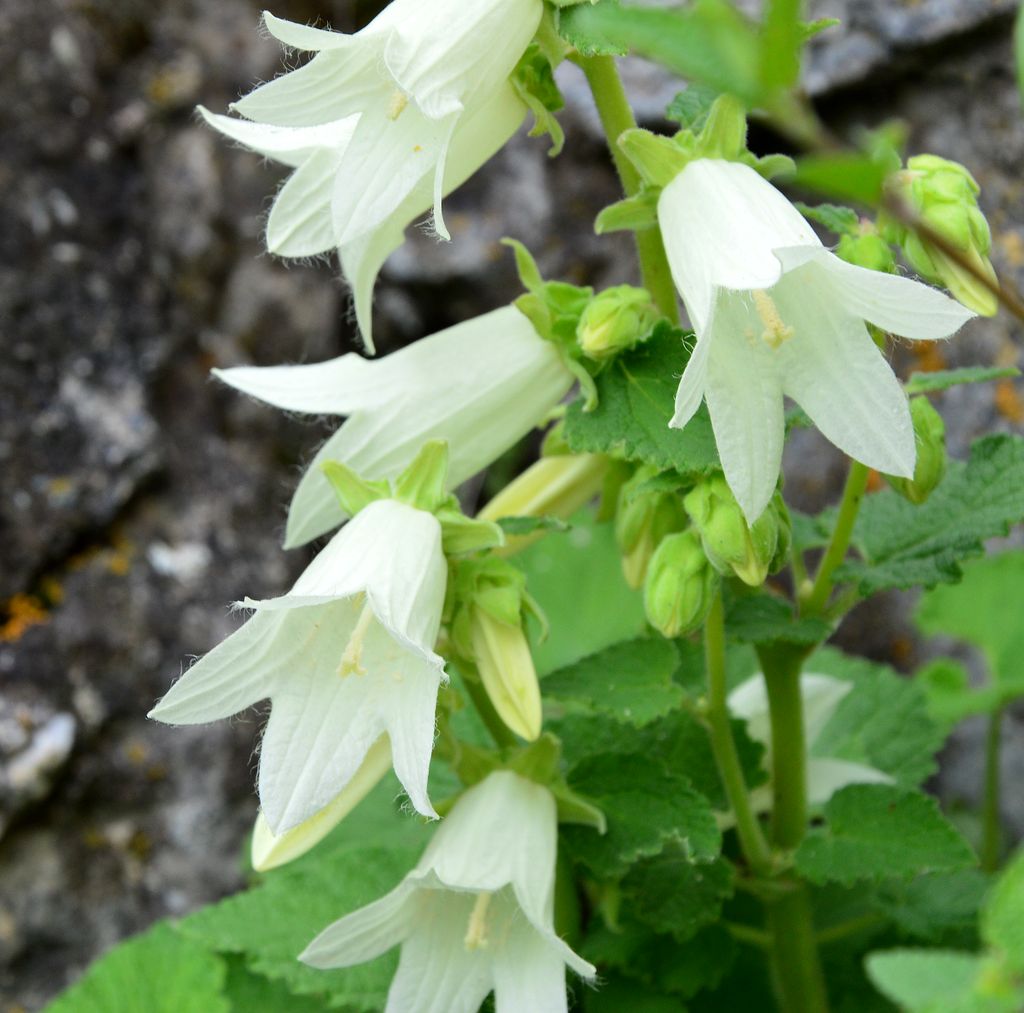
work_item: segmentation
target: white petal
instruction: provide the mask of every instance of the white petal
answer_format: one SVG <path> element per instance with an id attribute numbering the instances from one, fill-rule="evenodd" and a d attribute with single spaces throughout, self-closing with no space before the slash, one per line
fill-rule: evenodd
<path id="1" fill-rule="evenodd" d="M 443 160 L 458 118 L 458 112 L 439 120 L 429 118 L 411 103 L 396 117 L 392 118 L 387 114 L 393 97 L 386 95 L 365 109 L 339 166 L 332 201 L 334 231 L 341 246 L 383 224 L 425 176 L 432 179 L 436 168 Z"/>
<path id="2" fill-rule="evenodd" d="M 285 257 L 301 257 L 314 256 L 332 249 L 336 245 L 330 212 L 332 191 L 340 153 L 331 149 L 322 149 L 312 155 L 291 175 L 278 192 L 269 216 L 266 229 L 266 242 L 269 252 Z"/>
<path id="3" fill-rule="evenodd" d="M 371 748 L 354 776 L 330 803 L 298 826 L 280 835 L 274 835 L 262 813 L 258 814 L 253 832 L 250 853 L 251 864 L 255 871 L 264 872 L 288 863 L 306 853 L 322 840 L 353 810 L 380 781 L 393 766 L 390 743 L 387 735 L 382 735 Z"/>
<path id="4" fill-rule="evenodd" d="M 199 105 L 198 111 L 209 125 L 221 133 L 266 157 L 297 168 L 310 156 L 321 149 L 328 148 L 340 151 L 346 146 L 354 131 L 357 120 L 354 116 L 313 127 L 283 127 L 254 122 L 236 117 L 214 114 Z"/>
<path id="5" fill-rule="evenodd" d="M 372 410 L 354 414 L 317 454 L 297 489 L 289 512 L 286 546 L 300 545 L 345 520 L 327 480 L 317 468 L 326 459 L 340 459 L 366 478 L 393 478 L 409 463 L 427 439 L 446 439 L 450 446 L 448 485 L 452 489 L 485 467 L 537 425 L 555 407 L 574 382 L 553 345 L 539 338 L 529 321 L 513 307 L 505 307 L 440 332 L 368 365 L 383 372 L 389 387 L 389 401 Z"/>
<path id="6" fill-rule="evenodd" d="M 906 394 L 867 331 L 866 325 L 833 299 L 831 293 L 816 283 L 821 275 L 812 267 L 790 272 L 773 292 L 782 319 L 794 329 L 794 334 L 778 351 L 786 393 L 801 405 L 827 439 L 856 460 L 886 473 L 912 476 L 916 452 L 913 429 Z"/>
<path id="7" fill-rule="evenodd" d="M 832 717 L 841 702 L 853 689 L 852 683 L 825 675 L 810 673 L 803 673 L 800 680 L 804 709 L 805 736 L 808 746 L 812 746 Z"/>
<path id="8" fill-rule="evenodd" d="M 299 611 L 274 615 L 258 613 L 191 667 L 174 685 L 150 713 L 150 717 L 171 724 L 193 724 L 210 722 L 230 716 L 271 695 L 276 685 L 303 656 L 304 641 L 317 620 L 311 611 Z"/>
<path id="9" fill-rule="evenodd" d="M 359 45 L 343 50 L 326 50 L 318 53 L 311 61 L 268 82 L 232 104 L 231 108 L 248 119 L 279 126 L 304 127 L 326 124 L 360 113 L 371 103 L 389 94 L 392 85 L 376 70 L 380 51 L 374 46 Z"/>
<path id="10" fill-rule="evenodd" d="M 714 159 L 696 159 L 665 187 L 658 201 L 658 219 L 673 277 L 695 328 L 701 333 L 708 323 L 718 287 L 739 290 L 771 288 L 781 276 L 782 267 L 774 252 L 779 247 L 802 245 L 820 246 L 820 242 L 804 218 L 777 189 L 746 165 Z"/>
<path id="11" fill-rule="evenodd" d="M 526 923 L 515 924 L 494 960 L 495 996 L 496 1013 L 566 1013 L 568 1007 L 565 977 L 565 965 L 559 953 L 551 948 L 543 936 Z"/>
<path id="12" fill-rule="evenodd" d="M 543 10 L 541 0 L 477 0 L 472 5 L 454 4 L 447 15 L 433 5 L 410 5 L 406 16 L 395 19 L 385 53 L 388 68 L 401 89 L 413 98 L 423 112 L 435 120 L 445 117 L 498 88 L 511 73 L 536 32 Z M 488 39 L 488 44 L 481 47 L 479 39 Z"/>
<path id="13" fill-rule="evenodd" d="M 770 744 L 771 737 L 767 690 L 763 674 L 758 672 L 742 682 L 730 692 L 727 698 L 727 707 L 732 716 L 746 722 L 748 736 L 766 746 Z"/>
<path id="14" fill-rule="evenodd" d="M 279 18 L 268 11 L 263 11 L 263 20 L 269 32 L 284 45 L 292 48 L 313 51 L 328 49 L 350 48 L 354 42 L 354 37 L 338 32 L 305 25 Z"/>
<path id="15" fill-rule="evenodd" d="M 698 340 L 713 342 L 709 352 L 705 396 L 725 477 L 748 521 L 755 522 L 775 492 L 780 468 L 784 438 L 783 396 L 776 355 L 759 336 L 761 327 L 747 295 L 722 291 L 719 295 L 709 331 Z"/>
<path id="16" fill-rule="evenodd" d="M 675 428 L 684 428 L 698 409 L 704 397 L 706 386 L 708 365 L 711 342 L 711 335 L 707 334 L 702 340 L 698 338 L 680 380 L 675 399 L 674 413 L 669 425 Z"/>
<path id="17" fill-rule="evenodd" d="M 400 677 L 397 666 L 391 673 L 393 681 L 388 694 L 382 692 L 381 699 L 388 716 L 387 725 L 391 743 L 392 762 L 396 774 L 416 811 L 425 816 L 436 819 L 437 815 L 428 797 L 428 774 L 435 733 L 435 718 L 438 689 L 443 675 L 443 668 L 417 666 L 411 678 Z"/>
<path id="18" fill-rule="evenodd" d="M 872 767 L 848 761 L 830 758 L 812 757 L 808 759 L 808 803 L 814 805 L 824 804 L 836 792 L 847 785 L 862 783 L 874 783 L 891 784 L 895 782 L 890 776 Z"/>
<path id="19" fill-rule="evenodd" d="M 445 885 L 471 891 L 495 892 L 510 883 L 517 901 L 530 921 L 539 931 L 550 931 L 553 917 L 553 898 L 557 834 L 557 812 L 554 798 L 547 789 L 508 771 L 496 771 L 462 795 L 445 821 L 441 824 L 417 866 L 417 874 L 430 873 Z"/>
<path id="20" fill-rule="evenodd" d="M 404 881 L 382 898 L 351 913 L 328 926 L 311 942 L 298 958 L 308 965 L 324 969 L 352 966 L 375 958 L 405 940 L 414 921 L 417 907 L 415 893 Z"/>
<path id="21" fill-rule="evenodd" d="M 357 326 L 367 352 L 373 354 L 375 350 L 372 334 L 372 301 L 376 280 L 385 261 L 404 242 L 404 230 L 409 221 L 401 207 L 373 230 L 340 247 L 338 251 L 341 269 L 352 291 Z"/>
<path id="22" fill-rule="evenodd" d="M 423 891 L 419 899 L 420 905 L 416 915 L 417 925 L 402 946 L 400 964 L 390 987 L 385 1013 L 476 1013 L 492 986 L 491 962 L 484 950 L 470 950 L 463 943 L 474 901 L 473 895 L 439 891 Z"/>
<path id="23" fill-rule="evenodd" d="M 825 250 L 819 249 L 779 250 L 778 254 L 788 271 L 810 261 L 827 278 L 831 295 L 852 315 L 868 321 L 888 332 L 912 339 L 938 339 L 948 337 L 976 315 L 940 290 L 908 278 L 874 271 L 849 264 Z"/>

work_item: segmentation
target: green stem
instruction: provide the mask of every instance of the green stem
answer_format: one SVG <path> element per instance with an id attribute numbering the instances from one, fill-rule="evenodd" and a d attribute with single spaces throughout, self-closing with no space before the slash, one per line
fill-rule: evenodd
<path id="1" fill-rule="evenodd" d="M 785 1013 L 826 1013 L 828 1006 L 827 994 L 817 949 L 810 898 L 806 886 L 794 882 L 790 891 L 768 906 L 768 926 L 772 938 L 771 959 L 772 980 L 780 1009 Z"/>
<path id="2" fill-rule="evenodd" d="M 583 70 L 591 90 L 612 158 L 626 196 L 631 197 L 639 192 L 642 182 L 640 175 L 618 146 L 618 139 L 624 131 L 636 128 L 637 124 L 623 87 L 614 58 L 609 56 L 578 57 L 574 60 Z M 643 283 L 661 313 L 676 325 L 680 322 L 675 289 L 660 233 L 657 228 L 647 228 L 635 233 Z"/>
<path id="3" fill-rule="evenodd" d="M 515 745 L 517 741 L 514 734 L 501 719 L 494 707 L 483 685 L 475 674 L 465 676 L 462 681 L 471 701 L 498 747 L 504 749 Z"/>
<path id="4" fill-rule="evenodd" d="M 817 942 L 819 946 L 826 945 L 841 941 L 847 937 L 878 928 L 886 924 L 886 919 L 877 913 L 869 912 L 821 930 L 817 934 Z"/>
<path id="5" fill-rule="evenodd" d="M 772 867 L 772 856 L 763 832 L 750 804 L 750 798 L 732 732 L 727 704 L 725 655 L 724 610 L 720 593 L 716 592 L 713 603 L 705 624 L 705 655 L 708 679 L 708 699 L 707 718 L 714 757 L 731 807 L 735 815 L 737 832 L 743 853 L 752 870 L 759 875 L 770 874 Z"/>
<path id="6" fill-rule="evenodd" d="M 984 789 L 982 812 L 982 838 L 980 852 L 981 867 L 988 872 L 996 872 L 999 867 L 1002 849 L 1002 830 L 1000 816 L 1000 751 L 1003 710 L 1001 706 L 990 715 L 986 740 Z"/>
<path id="7" fill-rule="evenodd" d="M 833 589 L 833 578 L 835 571 L 845 558 L 852 536 L 857 515 L 866 490 L 869 470 L 865 465 L 851 460 L 849 470 L 832 537 L 821 562 L 812 588 L 802 603 L 805 614 L 816 615 L 824 611 Z"/>

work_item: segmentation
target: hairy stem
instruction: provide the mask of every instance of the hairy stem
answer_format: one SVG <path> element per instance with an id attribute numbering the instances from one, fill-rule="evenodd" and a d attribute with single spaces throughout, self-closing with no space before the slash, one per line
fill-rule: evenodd
<path id="1" fill-rule="evenodd" d="M 865 465 L 851 460 L 848 474 L 833 533 L 820 564 L 811 590 L 802 601 L 803 610 L 807 614 L 814 615 L 822 613 L 826 608 L 834 586 L 833 579 L 835 571 L 845 558 L 852 536 L 854 526 L 866 489 L 869 471 Z"/>
<path id="2" fill-rule="evenodd" d="M 626 196 L 634 196 L 640 189 L 642 180 L 638 172 L 622 152 L 617 142 L 622 133 L 637 126 L 633 112 L 625 93 L 614 58 L 609 56 L 579 57 L 574 59 L 584 72 L 591 90 L 612 158 Z M 659 311 L 673 323 L 679 323 L 678 302 L 660 232 L 656 227 L 635 232 L 640 268 L 644 286 L 650 293 Z"/>
<path id="3" fill-rule="evenodd" d="M 983 803 L 982 805 L 982 837 L 980 851 L 981 867 L 988 872 L 994 872 L 999 869 L 1002 847 L 1002 832 L 1000 816 L 1000 760 L 1001 730 L 1003 709 L 1001 706 L 990 715 L 986 741 Z"/>
<path id="4" fill-rule="evenodd" d="M 772 980 L 779 1006 L 783 1013 L 827 1013 L 828 1005 L 827 994 L 817 948 L 810 897 L 806 887 L 802 884 L 794 882 L 790 891 L 768 905 L 768 925 L 772 940 L 771 953 Z"/>
<path id="5" fill-rule="evenodd" d="M 764 875 L 770 873 L 772 866 L 771 853 L 759 822 L 750 805 L 750 799 L 732 732 L 726 699 L 727 693 L 725 661 L 724 611 L 720 593 L 716 593 L 712 606 L 706 621 L 704 635 L 708 688 L 707 718 L 714 757 L 732 810 L 735 815 L 737 832 L 744 856 L 755 874 Z"/>

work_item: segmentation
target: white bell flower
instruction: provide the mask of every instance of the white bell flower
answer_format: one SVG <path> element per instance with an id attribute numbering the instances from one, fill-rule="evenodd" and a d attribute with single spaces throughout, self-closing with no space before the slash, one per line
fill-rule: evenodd
<path id="1" fill-rule="evenodd" d="M 689 163 L 664 189 L 658 202 L 658 217 L 674 281 L 685 303 L 698 340 L 679 384 L 671 427 L 683 428 L 706 398 L 725 477 L 750 524 L 760 516 L 776 488 L 784 441 L 783 397 L 793 397 L 827 438 L 849 456 L 884 473 L 911 477 L 915 466 L 915 443 L 908 398 L 868 332 L 865 321 L 909 339 L 947 338 L 974 314 L 949 297 L 919 282 L 850 265 L 826 250 L 803 217 L 780 192 L 747 165 L 715 159 L 698 159 Z"/>
<path id="2" fill-rule="evenodd" d="M 437 691 L 445 676 L 443 659 L 433 651 L 440 624 L 447 579 L 440 524 L 434 516 L 393 500 L 379 500 L 365 507 L 318 555 L 283 597 L 241 603 L 256 612 L 244 625 L 190 668 L 171 688 L 149 715 L 168 724 L 198 724 L 225 718 L 269 697 L 271 712 L 260 750 L 259 790 L 262 812 L 271 833 L 281 835 L 329 805 L 359 772 L 367 756 L 385 732 L 389 739 L 393 768 L 418 812 L 435 818 L 427 793 L 427 774 L 433 742 Z"/>
<path id="3" fill-rule="evenodd" d="M 352 353 L 318 364 L 297 366 L 243 367 L 213 371 L 219 379 L 278 408 L 305 413 L 347 415 L 347 420 L 317 453 L 296 489 L 289 511 L 284 547 L 300 546 L 344 522 L 345 515 L 320 465 L 337 459 L 368 479 L 394 479 L 411 461 L 426 440 L 447 439 L 450 452 L 448 482 L 451 489 L 485 467 L 542 421 L 571 387 L 574 380 L 554 345 L 540 338 L 527 318 L 511 305 L 448 328 L 376 361 Z"/>
<path id="4" fill-rule="evenodd" d="M 476 1013 L 488 993 L 494 990 L 497 1013 L 564 1013 L 567 1008 L 565 966 L 591 980 L 596 970 L 554 933 L 553 917 L 557 829 L 556 802 L 548 789 L 508 771 L 495 771 L 464 794 L 437 830 L 418 864 L 391 893 L 327 927 L 299 957 L 317 968 L 347 967 L 369 960 L 400 944 L 400 962 L 389 992 L 385 1013 Z"/>
<path id="5" fill-rule="evenodd" d="M 264 156 L 296 169 L 276 195 L 266 226 L 266 244 L 269 252 L 285 257 L 309 257 L 337 249 L 343 273 L 352 289 L 357 324 L 368 350 L 372 352 L 372 298 L 375 281 L 385 261 L 403 242 L 405 229 L 429 210 L 434 200 L 434 182 L 428 175 L 419 181 L 383 220 L 357 237 L 341 242 L 332 211 L 338 175 L 360 118 L 358 113 L 321 125 L 297 127 L 279 126 L 211 113 L 200 106 L 199 111 L 210 126 Z M 442 189 L 444 196 L 458 188 L 514 135 L 524 119 L 526 107 L 506 81 L 482 102 L 472 107 L 455 130 L 444 169 Z"/>
<path id="6" fill-rule="evenodd" d="M 804 725 L 807 754 L 807 791 L 809 805 L 823 805 L 839 789 L 854 783 L 893 783 L 893 779 L 885 773 L 867 765 L 832 757 L 814 755 L 813 751 L 823 730 L 844 698 L 853 688 L 852 683 L 821 674 L 803 673 L 800 678 L 800 687 L 804 710 Z M 757 673 L 731 691 L 727 699 L 727 705 L 731 716 L 744 720 L 749 737 L 765 746 L 765 765 L 771 770 L 772 745 L 768 695 L 763 673 Z M 762 786 L 750 793 L 754 811 L 769 811 L 772 804 L 770 786 Z"/>
<path id="7" fill-rule="evenodd" d="M 447 239 L 440 208 L 448 157 L 456 130 L 503 87 L 541 24 L 542 0 L 475 0 L 471 4 L 450 0 L 393 0 L 367 27 L 353 35 L 307 27 L 264 14 L 267 29 L 284 45 L 317 54 L 308 63 L 259 87 L 232 106 L 245 118 L 281 127 L 315 127 L 359 115 L 353 134 L 333 170 L 332 219 L 338 245 L 345 245 L 381 225 L 424 178 L 431 180 L 436 230 Z"/>

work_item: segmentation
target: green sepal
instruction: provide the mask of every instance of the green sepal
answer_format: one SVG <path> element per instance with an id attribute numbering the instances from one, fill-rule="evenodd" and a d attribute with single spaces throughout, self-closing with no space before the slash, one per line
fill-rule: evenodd
<path id="1" fill-rule="evenodd" d="M 702 157 L 718 158 L 736 160 L 749 153 L 746 149 L 747 125 L 745 110 L 741 102 L 731 95 L 722 94 L 712 103 L 697 139 L 697 144 Z"/>
<path id="2" fill-rule="evenodd" d="M 449 500 L 449 495 L 446 488 L 449 456 L 447 440 L 430 440 L 423 445 L 413 460 L 394 481 L 394 499 L 430 513 L 434 512 Z"/>
<path id="3" fill-rule="evenodd" d="M 828 203 L 816 205 L 811 205 L 801 202 L 794 202 L 794 206 L 799 210 L 804 217 L 823 226 L 838 235 L 856 235 L 859 229 L 860 217 L 856 211 L 849 207 Z"/>
<path id="4" fill-rule="evenodd" d="M 361 477 L 347 465 L 340 461 L 330 460 L 323 463 L 321 468 L 332 487 L 342 508 L 349 517 L 353 517 L 372 502 L 392 496 L 390 483 L 385 480 L 370 481 Z"/>
<path id="5" fill-rule="evenodd" d="M 578 359 L 566 357 L 564 364 L 579 384 L 583 401 L 583 412 L 592 412 L 599 402 L 597 388 L 593 376 L 586 365 Z"/>
<path id="6" fill-rule="evenodd" d="M 552 54 L 536 42 L 531 44 L 521 58 L 510 78 L 510 82 L 517 95 L 526 105 L 535 118 L 528 136 L 536 137 L 548 134 L 553 142 L 547 154 L 551 157 L 557 156 L 563 148 L 565 137 L 564 132 L 554 113 L 564 108 L 564 99 L 554 79 L 553 72 Z"/>
<path id="7" fill-rule="evenodd" d="M 646 183 L 651 186 L 665 187 L 681 172 L 692 159 L 672 138 L 665 137 L 640 128 L 633 128 L 623 132 L 617 139 L 618 147 L 634 166 Z"/>
<path id="8" fill-rule="evenodd" d="M 773 179 L 779 176 L 789 176 L 796 172 L 796 163 L 790 156 L 779 154 L 773 154 L 757 157 L 746 151 L 736 160 L 752 168 L 765 179 Z"/>
<path id="9" fill-rule="evenodd" d="M 456 498 L 451 496 L 452 504 L 441 507 L 434 513 L 442 527 L 442 546 L 446 555 L 456 555 L 482 551 L 503 546 L 505 542 L 504 528 L 498 523 L 468 517 L 460 510 Z"/>
<path id="10" fill-rule="evenodd" d="M 473 658 L 471 627 L 474 609 L 479 608 L 497 621 L 512 626 L 522 625 L 525 611 L 532 611 L 533 601 L 525 591 L 526 575 L 509 561 L 492 555 L 457 560 L 451 564 L 445 609 L 452 645 L 457 655 L 465 659 Z"/>
<path id="11" fill-rule="evenodd" d="M 587 826 L 594 828 L 600 835 L 607 832 L 607 820 L 604 813 L 595 803 L 573 790 L 562 780 L 548 786 L 556 800 L 559 823 Z"/>
<path id="12" fill-rule="evenodd" d="M 619 231 L 639 231 L 654 227 L 657 223 L 657 205 L 661 188 L 645 187 L 635 196 L 621 200 L 606 207 L 596 216 L 594 230 L 597 236 Z"/>

